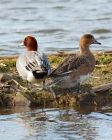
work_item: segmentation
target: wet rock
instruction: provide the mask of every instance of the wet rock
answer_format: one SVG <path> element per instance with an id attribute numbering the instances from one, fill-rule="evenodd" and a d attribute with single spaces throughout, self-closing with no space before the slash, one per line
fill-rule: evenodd
<path id="1" fill-rule="evenodd" d="M 88 105 L 94 105 L 97 103 L 95 101 L 96 95 L 92 93 L 82 93 L 78 95 L 77 98 L 77 105 L 83 106 Z"/>
<path id="2" fill-rule="evenodd" d="M 30 101 L 26 98 L 20 93 L 17 93 L 13 100 L 14 100 L 14 106 L 29 106 L 30 105 Z"/>

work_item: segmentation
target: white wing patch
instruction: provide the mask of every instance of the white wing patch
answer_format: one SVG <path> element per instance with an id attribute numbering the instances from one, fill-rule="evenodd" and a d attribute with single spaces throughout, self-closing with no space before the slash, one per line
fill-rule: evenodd
<path id="1" fill-rule="evenodd" d="M 91 74 L 86 74 L 88 75 L 81 75 L 80 78 L 80 83 L 81 83 L 87 80 L 91 77 Z"/>

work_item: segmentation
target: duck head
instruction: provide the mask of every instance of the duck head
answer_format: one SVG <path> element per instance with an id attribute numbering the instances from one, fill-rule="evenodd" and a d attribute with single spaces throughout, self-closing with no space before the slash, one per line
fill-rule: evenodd
<path id="1" fill-rule="evenodd" d="M 80 47 L 81 51 L 89 50 L 90 45 L 93 44 L 97 44 L 101 45 L 101 43 L 97 41 L 93 35 L 89 34 L 84 34 L 80 39 Z"/>
<path id="2" fill-rule="evenodd" d="M 23 41 L 21 45 L 24 45 L 26 47 L 27 51 L 37 51 L 38 49 L 38 44 L 36 38 L 32 36 L 26 36 Z"/>

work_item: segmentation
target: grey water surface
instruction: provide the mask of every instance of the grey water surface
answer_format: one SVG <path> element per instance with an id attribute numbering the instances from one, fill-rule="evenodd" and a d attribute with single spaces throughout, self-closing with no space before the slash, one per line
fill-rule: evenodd
<path id="1" fill-rule="evenodd" d="M 32 35 L 37 38 L 40 50 L 48 53 L 52 53 L 56 52 L 60 50 L 78 50 L 78 42 L 81 35 L 85 33 L 91 33 L 95 36 L 98 41 L 102 43 L 102 46 L 93 45 L 92 50 L 112 50 L 112 0 L 48 0 L 0 0 L 0 55 L 14 55 L 19 54 L 23 52 L 23 48 L 18 46 L 26 35 Z M 105 107 L 100 110 L 94 109 L 88 111 L 89 107 L 85 110 L 67 109 L 44 109 L 44 113 L 41 109 L 34 109 L 21 107 L 19 108 L 0 108 L 0 140 L 112 140 L 112 108 Z"/>
<path id="2" fill-rule="evenodd" d="M 112 0 L 56 0 L 0 0 L 0 55 L 12 55 L 19 54 L 23 52 L 23 48 L 17 47 L 19 45 L 26 35 L 32 35 L 36 37 L 39 45 L 39 49 L 47 53 L 52 53 L 56 52 L 60 50 L 78 50 L 79 43 L 78 42 L 81 35 L 85 33 L 91 33 L 102 43 L 101 47 L 96 45 L 92 47 L 92 50 L 112 50 Z"/>
<path id="3" fill-rule="evenodd" d="M 85 109 L 87 110 L 82 109 L 77 111 L 73 109 L 58 109 L 60 108 L 54 109 L 56 108 L 48 109 L 44 109 L 42 112 L 42 109 L 38 109 L 16 108 L 10 109 L 6 108 L 8 109 L 0 109 L 0 114 L 1 112 L 0 119 L 0 140 L 51 140 L 102 140 L 112 140 L 112 109 L 106 108 L 102 108 L 102 110 L 92 110 L 89 108 L 90 110 Z"/>

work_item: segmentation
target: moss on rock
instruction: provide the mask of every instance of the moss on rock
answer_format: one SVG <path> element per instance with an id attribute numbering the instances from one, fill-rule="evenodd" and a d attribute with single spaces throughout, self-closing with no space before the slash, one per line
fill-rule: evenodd
<path id="1" fill-rule="evenodd" d="M 30 90 L 23 92 L 20 89 L 20 93 L 31 102 L 31 105 L 42 106 L 56 107 L 60 106 L 65 107 L 67 106 L 72 107 L 77 106 L 92 105 L 97 106 L 107 104 L 109 103 L 112 104 L 112 90 L 108 91 L 104 93 L 98 94 L 91 93 L 89 92 L 92 87 L 104 84 L 105 83 L 112 82 L 112 54 L 95 54 L 97 64 L 95 69 L 93 73 L 93 76 L 98 78 L 94 78 L 90 79 L 85 83 L 81 85 L 80 90 L 81 88 L 80 92 L 78 92 L 73 89 L 66 89 L 64 90 L 58 87 L 54 87 L 54 89 L 53 89 L 57 94 L 58 95 L 56 100 L 54 100 L 52 95 L 49 91 L 41 90 L 43 91 L 34 90 L 30 91 Z M 26 82 L 21 79 L 16 70 L 16 58 L 11 57 L 7 58 L 0 58 L 0 72 L 3 73 L 11 73 L 11 74 L 13 78 L 14 79 L 23 86 L 26 87 Z M 15 88 L 11 91 L 11 87 L 10 90 L 10 94 L 6 92 L 6 88 L 4 91 L 1 87 L 0 92 L 0 106 L 2 105 L 6 106 L 7 105 L 14 106 L 15 104 L 18 100 L 16 100 L 18 97 L 17 92 Z M 49 60 L 52 66 L 52 69 L 56 68 L 58 64 L 62 62 L 68 55 L 69 54 L 65 55 L 64 54 L 62 55 L 49 55 Z M 19 99 L 19 103 L 21 104 L 20 101 Z M 16 88 L 18 88 L 17 85 Z M 12 95 L 11 93 L 12 91 Z"/>

